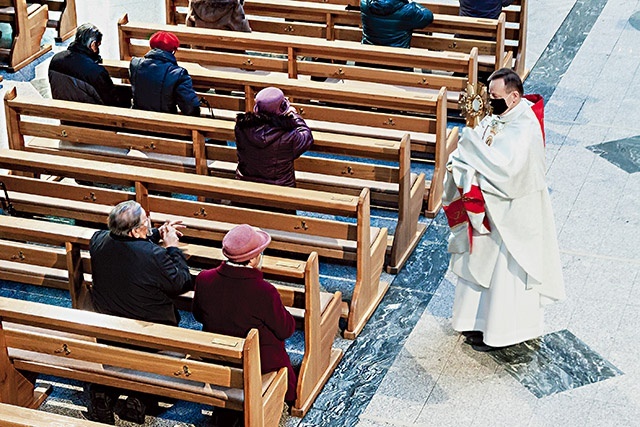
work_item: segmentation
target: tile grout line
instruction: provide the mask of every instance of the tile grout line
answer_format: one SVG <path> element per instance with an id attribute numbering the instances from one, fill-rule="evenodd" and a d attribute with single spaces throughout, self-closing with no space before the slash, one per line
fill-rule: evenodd
<path id="1" fill-rule="evenodd" d="M 631 258 L 624 258 L 612 256 L 597 254 L 593 254 L 565 249 L 560 249 L 560 253 L 575 256 L 579 256 L 599 259 L 606 260 L 622 262 L 631 264 L 635 264 L 640 265 L 640 260 Z"/>

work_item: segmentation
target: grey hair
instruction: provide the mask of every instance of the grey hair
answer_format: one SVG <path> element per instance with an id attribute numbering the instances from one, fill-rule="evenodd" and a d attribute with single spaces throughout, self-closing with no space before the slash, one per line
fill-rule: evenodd
<path id="1" fill-rule="evenodd" d="M 93 42 L 101 43 L 103 35 L 99 29 L 94 25 L 90 23 L 86 23 L 79 26 L 76 31 L 75 38 L 75 42 L 89 49 Z"/>
<path id="2" fill-rule="evenodd" d="M 108 227 L 113 235 L 124 236 L 128 235 L 130 231 L 140 226 L 140 221 L 143 210 L 141 205 L 135 201 L 125 201 L 120 203 L 111 210 L 108 217 Z"/>

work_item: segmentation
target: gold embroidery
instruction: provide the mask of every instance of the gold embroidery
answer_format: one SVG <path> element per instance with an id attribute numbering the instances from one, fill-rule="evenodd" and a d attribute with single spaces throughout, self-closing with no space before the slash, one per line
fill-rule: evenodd
<path id="1" fill-rule="evenodd" d="M 483 133 L 483 139 L 487 145 L 487 146 L 491 146 L 493 142 L 494 136 L 498 134 L 503 128 L 506 123 L 494 117 L 489 124 L 485 129 Z M 489 135 L 487 137 L 487 131 L 489 131 Z"/>

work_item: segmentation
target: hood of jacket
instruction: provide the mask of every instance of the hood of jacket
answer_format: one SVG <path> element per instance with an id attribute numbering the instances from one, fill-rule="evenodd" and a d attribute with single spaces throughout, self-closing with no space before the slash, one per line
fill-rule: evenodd
<path id="1" fill-rule="evenodd" d="M 298 125 L 293 118 L 287 115 L 279 116 L 267 114 L 250 112 L 238 114 L 236 120 L 236 126 L 247 138 L 250 143 L 257 147 L 263 148 L 268 146 L 279 140 L 282 135 L 278 132 L 273 132 L 274 128 L 280 129 L 284 131 L 290 131 L 296 129 Z"/>
<path id="2" fill-rule="evenodd" d="M 407 4 L 407 0 L 364 0 L 363 2 L 370 11 L 372 13 L 376 15 L 385 16 L 393 14 Z"/>
<path id="3" fill-rule="evenodd" d="M 174 55 L 170 52 L 165 51 L 161 49 L 154 48 L 145 54 L 145 58 L 172 63 L 172 64 L 177 65 L 177 61 Z"/>

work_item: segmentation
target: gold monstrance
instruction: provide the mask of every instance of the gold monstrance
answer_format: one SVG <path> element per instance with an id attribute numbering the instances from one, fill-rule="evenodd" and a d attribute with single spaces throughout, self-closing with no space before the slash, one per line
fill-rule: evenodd
<path id="1" fill-rule="evenodd" d="M 485 116 L 491 113 L 491 108 L 488 100 L 488 96 L 486 86 L 481 83 L 472 84 L 467 83 L 466 91 L 461 92 L 458 103 L 461 110 L 461 116 L 465 117 L 467 127 L 475 128 Z"/>

